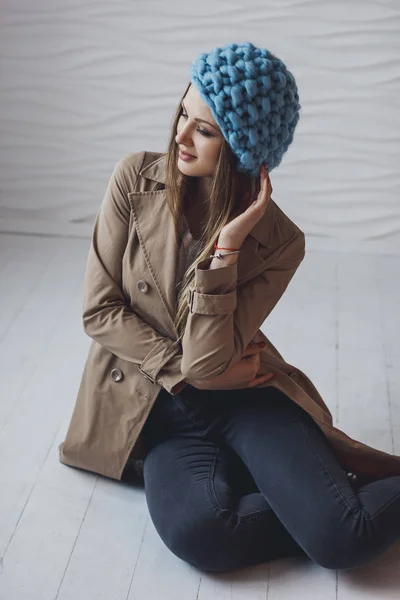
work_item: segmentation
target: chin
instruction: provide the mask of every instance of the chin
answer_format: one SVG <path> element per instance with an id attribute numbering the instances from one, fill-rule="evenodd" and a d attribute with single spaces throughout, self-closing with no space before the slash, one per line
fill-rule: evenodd
<path id="1" fill-rule="evenodd" d="M 188 163 L 178 158 L 177 165 L 180 170 L 185 173 L 188 172 L 192 173 L 195 170 L 190 162 Z"/>

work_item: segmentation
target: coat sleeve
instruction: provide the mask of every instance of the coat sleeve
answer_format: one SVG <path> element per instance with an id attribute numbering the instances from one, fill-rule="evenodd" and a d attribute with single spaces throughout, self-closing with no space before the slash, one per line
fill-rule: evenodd
<path id="1" fill-rule="evenodd" d="M 183 355 L 181 369 L 184 376 L 190 379 L 208 379 L 220 375 L 240 360 L 244 351 L 287 288 L 305 254 L 305 235 L 299 228 L 295 235 L 280 247 L 264 271 L 241 286 L 237 287 L 237 263 L 220 268 L 210 270 L 204 265 L 209 264 L 210 259 L 201 262 L 196 268 L 194 282 L 191 287 L 188 318 L 182 341 Z"/>
<path id="2" fill-rule="evenodd" d="M 94 340 L 117 356 L 140 367 L 145 374 L 164 387 L 171 393 L 176 393 L 184 379 L 180 369 L 182 350 L 180 342 L 160 335 L 155 329 L 145 322 L 127 305 L 125 295 L 122 288 L 122 259 L 128 238 L 130 213 L 130 207 L 127 193 L 133 191 L 144 156 L 144 152 L 124 157 L 115 166 L 95 220 L 87 261 L 84 285 L 83 316 L 83 326 L 86 333 Z"/>

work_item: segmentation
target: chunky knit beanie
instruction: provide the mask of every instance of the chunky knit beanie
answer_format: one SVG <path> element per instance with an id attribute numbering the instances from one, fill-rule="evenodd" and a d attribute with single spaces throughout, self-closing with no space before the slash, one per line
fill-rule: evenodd
<path id="1" fill-rule="evenodd" d="M 294 77 L 287 69 L 284 63 L 268 50 L 255 47 L 250 41 L 240 44 L 232 43 L 201 54 L 193 61 L 190 67 L 191 81 L 209 107 L 224 136 L 238 160 L 237 169 L 258 178 L 261 165 L 265 164 L 269 172 L 280 164 L 283 155 L 293 140 L 294 131 L 299 119 L 299 97 Z"/>

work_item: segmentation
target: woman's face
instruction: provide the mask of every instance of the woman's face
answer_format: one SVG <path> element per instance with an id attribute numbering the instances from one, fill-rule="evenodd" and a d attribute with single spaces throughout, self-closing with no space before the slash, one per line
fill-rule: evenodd
<path id="1" fill-rule="evenodd" d="M 207 177 L 212 176 L 215 170 L 223 140 L 222 132 L 213 117 L 209 106 L 204 102 L 196 88 L 191 85 L 182 103 L 183 108 L 183 112 L 178 122 L 177 129 L 176 142 L 180 150 L 195 157 L 187 161 L 183 160 L 179 155 L 178 159 L 178 167 L 182 173 L 189 176 L 202 177 Z"/>

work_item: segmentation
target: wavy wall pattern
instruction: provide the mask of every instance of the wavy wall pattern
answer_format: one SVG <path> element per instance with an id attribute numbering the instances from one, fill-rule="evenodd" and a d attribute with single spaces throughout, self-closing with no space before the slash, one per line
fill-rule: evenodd
<path id="1" fill-rule="evenodd" d="M 114 163 L 126 153 L 143 149 L 165 151 L 173 112 L 189 77 L 189 63 L 200 52 L 228 42 L 249 40 L 276 53 L 294 74 L 298 84 L 302 110 L 294 141 L 272 176 L 275 202 L 305 231 L 309 245 L 345 249 L 368 241 L 369 247 L 400 254 L 400 92 L 400 4 L 397 0 L 351 1 L 283 0 L 261 3 L 251 1 L 242 6 L 229 2 L 136 1 L 44 0 L 3 0 L 0 30 L 0 230 L 84 236 L 90 235 L 93 221 Z"/>

